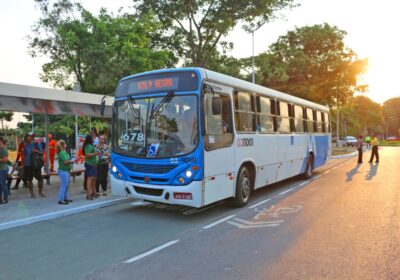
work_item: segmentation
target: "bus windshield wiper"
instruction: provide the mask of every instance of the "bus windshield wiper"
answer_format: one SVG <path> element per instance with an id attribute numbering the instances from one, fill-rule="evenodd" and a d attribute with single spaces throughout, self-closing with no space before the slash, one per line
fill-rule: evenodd
<path id="1" fill-rule="evenodd" d="M 137 113 L 133 105 L 134 103 L 136 106 L 136 102 L 131 98 L 133 97 L 128 97 L 128 101 L 129 107 L 134 117 L 135 118 L 139 120 L 140 120 L 140 117 Z"/>
<path id="2" fill-rule="evenodd" d="M 170 102 L 174 96 L 175 93 L 173 91 L 169 91 L 166 96 L 161 100 L 155 109 L 153 105 L 149 119 L 150 120 L 152 120 L 155 116 L 156 114 L 163 105 Z"/>

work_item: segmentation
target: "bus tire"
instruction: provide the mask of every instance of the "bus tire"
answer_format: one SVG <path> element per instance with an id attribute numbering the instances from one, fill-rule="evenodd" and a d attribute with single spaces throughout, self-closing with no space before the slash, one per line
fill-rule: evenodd
<path id="1" fill-rule="evenodd" d="M 251 192 L 252 188 L 252 178 L 250 177 L 250 173 L 246 166 L 242 166 L 239 171 L 238 173 L 235 191 L 235 196 L 233 202 L 234 205 L 238 207 L 242 207 L 246 205 L 247 204 L 250 197 Z"/>
<path id="2" fill-rule="evenodd" d="M 312 163 L 313 159 L 311 155 L 308 158 L 305 170 L 303 174 L 303 178 L 305 179 L 309 179 L 312 176 L 313 172 L 313 165 Z"/>

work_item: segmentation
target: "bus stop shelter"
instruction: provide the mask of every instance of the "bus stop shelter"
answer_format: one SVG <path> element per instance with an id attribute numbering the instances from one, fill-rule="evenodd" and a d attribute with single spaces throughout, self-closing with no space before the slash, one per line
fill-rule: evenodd
<path id="1" fill-rule="evenodd" d="M 0 82 L 0 111 L 18 112 L 22 112 L 40 114 L 44 114 L 45 118 L 45 131 L 46 143 L 48 143 L 47 134 L 48 136 L 48 115 L 71 115 L 84 117 L 84 116 L 108 118 L 109 120 L 112 116 L 112 111 L 113 97 L 109 96 L 87 93 L 71 91 L 52 89 Z M 48 171 L 49 161 L 49 157 L 46 156 L 45 171 Z M 46 153 L 49 154 L 48 145 L 46 145 Z"/>

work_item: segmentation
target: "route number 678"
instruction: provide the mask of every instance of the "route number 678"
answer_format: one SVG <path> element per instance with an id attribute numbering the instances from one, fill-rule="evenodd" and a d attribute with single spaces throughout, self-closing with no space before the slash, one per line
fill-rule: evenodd
<path id="1" fill-rule="evenodd" d="M 127 142 L 143 142 L 144 140 L 144 134 L 141 132 L 122 132 L 121 139 L 122 141 Z"/>

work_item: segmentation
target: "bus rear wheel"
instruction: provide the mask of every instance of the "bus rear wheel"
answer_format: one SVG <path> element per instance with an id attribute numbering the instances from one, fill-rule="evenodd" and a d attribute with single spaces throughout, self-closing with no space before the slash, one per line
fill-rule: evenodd
<path id="1" fill-rule="evenodd" d="M 242 207 L 247 204 L 250 197 L 251 192 L 252 188 L 252 178 L 250 177 L 250 173 L 248 169 L 244 166 L 240 168 L 237 178 L 236 187 L 235 192 L 234 205 L 238 207 Z"/>
<path id="2" fill-rule="evenodd" d="M 311 155 L 308 158 L 305 171 L 304 170 L 303 177 L 304 179 L 308 179 L 312 176 L 313 172 L 313 159 Z"/>

